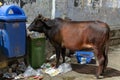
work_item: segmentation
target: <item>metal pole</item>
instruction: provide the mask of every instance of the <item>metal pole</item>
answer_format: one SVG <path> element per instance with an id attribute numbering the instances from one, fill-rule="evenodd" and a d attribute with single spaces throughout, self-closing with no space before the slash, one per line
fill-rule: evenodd
<path id="1" fill-rule="evenodd" d="M 20 0 L 19 0 L 19 7 L 22 7 L 20 6 L 21 2 Z"/>
<path id="2" fill-rule="evenodd" d="M 55 17 L 55 0 L 52 0 L 52 8 L 51 19 L 54 19 Z"/>

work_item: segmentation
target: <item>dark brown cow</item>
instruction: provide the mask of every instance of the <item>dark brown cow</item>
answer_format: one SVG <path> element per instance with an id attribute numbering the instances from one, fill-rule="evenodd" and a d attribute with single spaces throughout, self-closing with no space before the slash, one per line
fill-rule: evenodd
<path id="1" fill-rule="evenodd" d="M 56 67 L 58 67 L 60 55 L 61 52 L 63 58 L 63 62 L 65 62 L 65 48 L 72 50 L 77 50 L 88 49 L 92 49 L 94 53 L 95 54 L 99 64 L 98 67 L 97 73 L 96 77 L 99 78 L 101 78 L 100 77 L 104 71 L 106 67 L 108 62 L 108 58 L 107 53 L 108 51 L 109 35 L 110 30 L 108 25 L 106 23 L 99 21 L 74 21 L 64 20 L 60 18 L 50 19 L 48 19 L 44 17 L 42 15 L 38 15 L 30 25 L 28 28 L 31 32 L 32 31 L 44 32 L 46 36 L 50 41 L 55 48 L 56 52 L 56 59 L 57 57 Z"/>

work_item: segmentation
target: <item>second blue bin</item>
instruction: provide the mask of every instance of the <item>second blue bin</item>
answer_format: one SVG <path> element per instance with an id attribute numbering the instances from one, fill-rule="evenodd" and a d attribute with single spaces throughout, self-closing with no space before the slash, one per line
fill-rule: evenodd
<path id="1" fill-rule="evenodd" d="M 94 53 L 89 51 L 76 51 L 75 53 L 78 63 L 85 64 L 90 63 L 91 59 L 95 58 L 94 57 Z"/>

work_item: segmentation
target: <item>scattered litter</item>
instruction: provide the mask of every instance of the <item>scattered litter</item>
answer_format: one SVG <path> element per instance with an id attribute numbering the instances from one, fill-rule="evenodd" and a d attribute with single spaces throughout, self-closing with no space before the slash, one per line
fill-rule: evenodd
<path id="1" fill-rule="evenodd" d="M 66 62 L 70 62 L 71 60 L 72 59 L 66 56 L 65 59 Z"/>
<path id="2" fill-rule="evenodd" d="M 45 69 L 45 71 L 43 71 L 51 76 L 55 76 L 59 74 L 60 73 L 59 69 L 51 68 L 47 68 L 49 69 Z"/>
<path id="3" fill-rule="evenodd" d="M 67 63 L 64 63 L 62 64 L 57 68 L 50 66 L 48 67 L 44 66 L 49 64 L 47 63 L 45 64 L 44 64 L 43 63 L 42 68 L 43 66 L 44 65 L 43 72 L 49 74 L 51 76 L 55 76 L 61 73 L 65 73 L 72 70 L 71 65 Z"/>
<path id="4" fill-rule="evenodd" d="M 60 67 L 56 68 L 55 69 L 55 65 L 50 63 L 44 63 L 40 68 L 36 69 L 35 69 L 30 66 L 26 67 L 25 63 L 22 61 L 16 61 L 18 62 L 13 62 L 15 63 L 9 66 L 9 67 L 4 74 L 1 72 L 0 73 L 1 74 L 3 75 L 1 76 L 4 80 L 4 78 L 7 79 L 18 80 L 22 79 L 35 80 L 33 79 L 37 80 L 35 79 L 40 80 L 42 80 L 44 76 L 44 72 L 45 73 L 51 76 L 55 76 L 62 73 L 65 73 L 72 70 L 71 65 L 67 63 L 64 63 L 58 66 Z M 69 57 L 65 57 L 65 59 L 68 63 L 71 59 Z M 50 59 L 56 58 L 55 57 L 56 55 L 52 55 Z"/>
<path id="5" fill-rule="evenodd" d="M 51 64 L 49 63 L 45 63 L 40 67 L 43 69 L 50 68 L 51 66 Z"/>
<path id="6" fill-rule="evenodd" d="M 29 36 L 33 38 L 45 38 L 45 34 L 43 33 L 41 33 L 33 31 L 29 32 L 31 31 L 27 30 L 27 36 Z"/>
<path id="7" fill-rule="evenodd" d="M 60 72 L 61 73 L 65 73 L 72 70 L 72 69 L 71 65 L 67 63 L 62 63 L 64 64 L 61 64 L 58 68 Z"/>
<path id="8" fill-rule="evenodd" d="M 30 76 L 32 77 L 28 77 L 27 80 L 42 80 L 44 78 L 40 76 Z M 25 80 L 26 80 L 26 79 L 25 78 Z"/>
<path id="9" fill-rule="evenodd" d="M 40 76 L 41 74 L 39 70 L 35 70 L 30 66 L 28 66 L 26 70 L 23 74 L 24 77 L 36 76 Z"/>
<path id="10" fill-rule="evenodd" d="M 55 60 L 56 56 L 56 54 L 52 55 L 49 59 L 51 62 L 51 60 Z M 72 60 L 68 57 L 66 56 L 65 56 L 65 61 L 68 62 Z"/>
<path id="11" fill-rule="evenodd" d="M 49 59 L 50 60 L 52 60 L 56 58 L 56 54 L 52 55 Z"/>
<path id="12" fill-rule="evenodd" d="M 5 78 L 9 79 L 13 78 L 17 76 L 17 74 L 13 72 L 14 73 L 11 73 L 7 72 L 3 74 L 3 78 Z"/>
<path id="13" fill-rule="evenodd" d="M 26 70 L 26 66 L 24 62 L 19 62 L 18 69 L 20 71 L 25 71 Z"/>
<path id="14" fill-rule="evenodd" d="M 24 79 L 24 78 L 23 74 L 20 74 L 13 79 L 17 80 L 20 79 Z"/>

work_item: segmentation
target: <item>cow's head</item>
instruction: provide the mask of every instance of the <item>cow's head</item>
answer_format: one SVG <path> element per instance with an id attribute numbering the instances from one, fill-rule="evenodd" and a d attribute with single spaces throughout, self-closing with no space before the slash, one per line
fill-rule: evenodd
<path id="1" fill-rule="evenodd" d="M 30 25 L 29 24 L 28 30 L 31 31 L 44 32 L 44 28 L 50 28 L 51 26 L 51 20 L 47 18 L 46 18 L 39 14 L 33 21 Z"/>
<path id="2" fill-rule="evenodd" d="M 64 23 L 64 20 L 60 18 L 58 18 L 52 19 L 43 17 L 40 13 L 33 21 L 29 26 L 28 29 L 30 31 L 36 31 L 42 33 L 44 33 L 52 28 L 54 28 L 55 29 L 61 25 L 62 23 L 63 21 Z M 54 29 L 52 29 L 52 30 L 53 30 Z"/>

